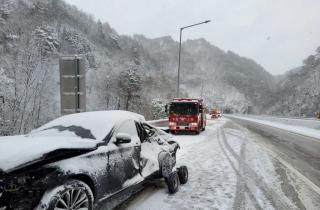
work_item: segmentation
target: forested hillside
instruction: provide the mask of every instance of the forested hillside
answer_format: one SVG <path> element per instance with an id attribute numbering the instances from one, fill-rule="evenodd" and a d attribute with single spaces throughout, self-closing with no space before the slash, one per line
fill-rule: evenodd
<path id="1" fill-rule="evenodd" d="M 168 36 L 150 40 L 142 35 L 136 35 L 132 37 L 120 35 L 107 23 L 96 22 L 93 16 L 67 4 L 62 0 L 0 0 L 0 118 L 1 124 L 0 135 L 23 134 L 55 118 L 60 116 L 59 61 L 59 56 L 67 54 L 84 54 L 86 59 L 86 81 L 87 111 L 115 109 L 129 110 L 143 114 L 148 119 L 156 119 L 165 116 L 163 105 L 176 95 L 179 43 Z M 278 108 L 283 108 L 280 93 L 284 92 L 290 97 L 290 83 L 286 80 L 277 87 L 284 88 L 274 97 L 276 80 L 258 64 L 250 59 L 242 57 L 231 51 L 225 52 L 203 39 L 183 41 L 181 55 L 181 91 L 180 96 L 201 97 L 206 101 L 208 108 L 222 108 L 230 107 L 241 112 L 245 112 L 248 105 L 253 106 L 255 113 L 285 113 Z M 290 78 L 300 84 L 305 79 L 312 80 L 311 73 L 317 71 L 312 63 L 319 59 L 318 54 L 313 59 L 308 58 L 299 79 Z M 307 96 L 304 90 L 299 90 L 302 95 Z M 272 100 L 271 108 L 266 106 Z M 319 80 L 314 80 L 318 85 Z"/>
<path id="2" fill-rule="evenodd" d="M 310 56 L 303 61 L 303 66 L 288 73 L 285 78 L 278 82 L 276 87 L 276 91 L 273 98 L 270 102 L 268 107 L 266 111 L 269 114 L 281 116 L 294 116 L 315 117 L 317 112 L 320 111 L 320 47 L 318 47 L 315 54 Z"/>
<path id="3" fill-rule="evenodd" d="M 7 134 L 19 134 L 27 132 L 54 118 L 60 116 L 59 77 L 59 55 L 70 54 L 84 54 L 86 58 L 87 96 L 87 110 L 124 109 L 142 113 L 149 119 L 155 118 L 152 111 L 152 100 L 159 98 L 171 98 L 174 86 L 164 73 L 158 71 L 159 67 L 157 61 L 150 57 L 140 44 L 130 37 L 118 35 L 108 24 L 95 21 L 93 17 L 62 1 L 56 0 L 39 1 L 35 0 L 0 0 L 0 78 L 1 84 L 0 95 L 4 99 L 1 105 L 1 130 Z"/>
<path id="4" fill-rule="evenodd" d="M 266 102 L 272 98 L 272 94 L 275 83 L 275 78 L 258 64 L 252 60 L 238 55 L 232 51 L 225 52 L 203 39 L 196 40 L 188 40 L 182 44 L 181 57 L 181 87 L 185 94 L 189 96 L 198 97 L 202 96 L 205 100 L 209 108 L 219 108 L 231 107 L 239 111 L 245 111 L 248 105 L 254 106 L 257 113 L 261 112 L 261 109 Z M 135 35 L 134 38 L 148 50 L 149 54 L 156 58 L 161 64 L 161 70 L 170 74 L 176 79 L 177 77 L 178 53 L 179 44 L 175 42 L 169 37 L 163 37 L 155 39 L 148 39 L 142 35 Z"/>

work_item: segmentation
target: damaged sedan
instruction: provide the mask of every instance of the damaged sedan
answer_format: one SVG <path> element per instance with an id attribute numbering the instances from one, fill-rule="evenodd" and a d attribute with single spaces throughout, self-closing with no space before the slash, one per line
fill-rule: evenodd
<path id="1" fill-rule="evenodd" d="M 25 135 L 0 138 L 0 209 L 26 210 L 33 209 L 85 209 L 92 210 L 101 202 L 114 197 L 128 189 L 155 178 L 164 178 L 168 186 L 169 192 L 173 193 L 177 191 L 179 183 L 185 184 L 188 179 L 188 172 L 186 166 L 176 167 L 176 153 L 179 146 L 177 142 L 172 139 L 171 135 L 147 123 L 143 116 L 128 111 L 96 111 L 67 115 L 56 119 Z"/>

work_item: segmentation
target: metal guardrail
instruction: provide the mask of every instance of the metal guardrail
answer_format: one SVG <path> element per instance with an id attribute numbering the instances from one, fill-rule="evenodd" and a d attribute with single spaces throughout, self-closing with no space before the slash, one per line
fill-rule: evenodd
<path id="1" fill-rule="evenodd" d="M 154 126 L 159 127 L 167 127 L 168 125 L 168 119 L 163 119 L 159 120 L 147 121 L 148 123 Z"/>

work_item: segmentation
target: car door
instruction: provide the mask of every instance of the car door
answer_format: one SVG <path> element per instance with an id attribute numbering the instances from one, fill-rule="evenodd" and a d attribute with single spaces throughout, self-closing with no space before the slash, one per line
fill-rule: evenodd
<path id="1" fill-rule="evenodd" d="M 141 147 L 140 139 L 138 135 L 134 120 L 129 119 L 123 122 L 115 132 L 111 140 L 108 145 L 109 149 L 108 156 L 108 166 L 107 189 L 107 193 L 113 193 L 123 189 L 132 185 L 137 181 L 139 181 L 139 167 L 140 169 L 139 163 Z M 131 138 L 131 142 L 129 143 L 116 144 L 116 138 L 117 134 L 128 134 Z"/>
<path id="2" fill-rule="evenodd" d="M 158 134 L 155 128 L 145 123 L 140 123 L 142 124 L 137 125 L 139 131 L 141 142 L 140 164 L 140 170 L 141 175 L 145 178 L 157 172 L 159 169 L 158 155 L 162 150 L 160 146 L 159 145 L 163 144 L 165 140 L 161 137 Z"/>

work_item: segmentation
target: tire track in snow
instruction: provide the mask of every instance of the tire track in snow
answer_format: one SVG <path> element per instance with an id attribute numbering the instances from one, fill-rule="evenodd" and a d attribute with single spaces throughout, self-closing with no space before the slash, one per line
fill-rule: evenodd
<path id="1" fill-rule="evenodd" d="M 245 209 L 246 205 L 245 201 L 245 197 L 246 193 L 249 199 L 250 199 L 251 203 L 255 208 L 256 209 L 263 209 L 255 197 L 251 192 L 255 190 L 251 190 L 248 186 L 245 174 L 243 172 L 244 168 L 240 163 L 239 166 L 239 170 L 237 170 L 230 158 L 228 158 L 228 156 L 221 144 L 219 136 L 218 138 L 220 146 L 224 153 L 227 157 L 235 172 L 236 172 L 238 177 L 236 178 L 238 179 L 236 192 L 235 193 L 235 198 L 234 202 L 233 207 L 234 210 L 240 210 Z M 240 155 L 243 160 L 246 160 L 246 148 L 248 140 L 244 137 L 243 136 L 243 132 L 237 129 L 234 129 L 240 131 L 242 135 L 238 135 L 234 133 L 228 132 L 228 134 L 240 140 L 241 140 L 241 142 Z M 217 137 L 219 133 L 220 132 L 217 132 Z M 218 126 L 221 127 L 223 126 Z"/>
<path id="2" fill-rule="evenodd" d="M 243 178 L 237 174 L 237 184 L 236 188 L 235 197 L 233 205 L 233 209 L 236 210 L 246 209 L 245 208 L 245 191 L 249 191 L 246 188 L 248 187 L 244 184 L 245 182 L 246 181 L 241 179 Z M 241 143 L 240 156 L 244 159 L 246 159 L 246 143 L 244 138 L 241 138 Z M 243 170 L 241 165 L 239 165 L 239 171 Z M 250 192 L 250 200 L 253 197 Z M 219 139 L 218 132 L 217 133 L 217 139 Z M 257 210 L 259 206 L 255 206 L 256 208 Z M 233 164 L 230 161 L 229 159 L 230 164 L 233 165 Z M 236 138 L 239 138 L 239 136 L 236 136 Z M 234 167 L 232 168 L 236 171 Z M 221 149 L 223 149 L 221 146 L 220 144 Z M 231 134 L 234 136 L 236 135 Z M 256 201 L 255 203 L 257 203 Z M 225 154 L 226 156 L 226 153 Z"/>
<path id="3" fill-rule="evenodd" d="M 228 209 L 232 206 L 233 198 L 232 193 L 235 189 L 236 183 L 236 179 L 230 175 L 231 169 L 221 170 L 225 166 L 223 161 L 219 161 L 223 155 L 217 144 L 213 146 L 213 142 L 215 139 L 216 133 L 216 129 L 206 129 L 206 139 L 199 144 L 193 145 L 194 149 L 188 153 L 188 157 L 196 157 L 197 161 L 193 163 L 193 166 L 189 172 L 190 178 L 188 183 L 179 187 L 178 193 L 169 196 L 163 201 L 171 204 L 170 209 Z"/>
<path id="4" fill-rule="evenodd" d="M 239 175 L 238 171 L 231 160 L 228 157 L 228 156 L 219 141 L 219 144 L 221 148 L 228 160 L 233 169 L 237 174 L 237 184 L 236 188 L 235 197 L 233 205 L 233 209 L 236 210 L 240 210 L 245 209 L 246 202 L 245 197 L 245 196 L 246 191 L 249 197 L 249 198 L 254 205 L 256 209 L 261 209 L 261 208 L 258 203 L 253 196 L 245 183 L 245 180 Z M 242 135 L 237 135 L 233 133 L 228 133 L 237 139 L 241 139 L 241 144 L 240 155 L 245 161 L 246 157 L 246 143 L 245 138 L 242 137 Z M 239 171 L 243 170 L 242 165 L 239 165 Z M 217 132 L 217 139 L 219 140 L 219 132 Z"/>
<path id="5" fill-rule="evenodd" d="M 286 154 L 281 151 L 276 147 L 275 146 L 266 144 L 261 137 L 257 136 L 249 131 L 248 129 L 244 128 L 239 125 L 235 124 L 235 125 L 241 129 L 246 131 L 246 133 L 257 141 L 268 153 L 279 161 L 287 168 L 293 173 L 295 174 L 310 187 L 310 189 L 314 190 L 317 195 L 320 195 L 320 188 L 316 183 L 313 176 L 318 177 L 320 176 L 320 172 L 313 168 L 309 165 L 308 164 L 304 164 L 304 162 L 299 159 L 294 158 Z M 300 169 L 295 167 L 295 165 L 299 165 Z"/>
<path id="6" fill-rule="evenodd" d="M 237 174 L 238 174 L 244 179 L 243 177 L 250 177 L 255 184 L 256 188 L 257 186 L 265 196 L 265 198 L 271 202 L 275 209 L 291 209 L 295 207 L 283 202 L 276 193 L 275 191 L 270 188 L 269 187 L 259 175 L 257 175 L 245 161 L 237 154 L 235 152 L 231 147 L 227 141 L 224 130 L 225 129 L 221 128 L 219 129 L 222 135 L 222 139 L 225 146 L 234 158 L 238 161 L 239 165 L 241 165 L 244 170 L 243 169 L 241 173 L 235 169 Z M 251 191 L 247 183 L 246 185 L 249 193 Z M 219 140 L 219 144 L 221 145 L 220 138 Z"/>
<path id="7" fill-rule="evenodd" d="M 190 208 L 193 205 L 190 203 L 187 208 L 185 204 L 188 203 L 187 199 L 190 198 L 200 198 L 196 195 L 198 192 L 197 190 L 202 183 L 205 183 L 208 178 L 208 176 L 206 175 L 202 175 L 204 176 L 196 177 L 198 179 L 194 180 L 191 179 L 187 184 L 190 184 L 190 182 L 192 186 L 187 189 L 185 187 L 187 186 L 183 184 L 184 188 L 183 190 L 180 185 L 179 190 L 180 196 L 179 194 L 180 199 L 179 200 L 181 201 L 177 202 L 176 200 L 172 201 L 171 200 L 172 204 L 171 208 L 174 209 L 182 209 L 180 210 L 186 209 L 186 210 Z M 204 141 L 197 145 L 189 145 L 188 147 L 192 146 L 194 147 L 198 147 L 199 149 L 200 150 L 203 145 L 202 144 L 207 141 L 210 141 L 210 136 L 212 135 L 208 135 Z M 196 171 L 204 171 L 206 170 L 200 163 L 199 165 L 198 163 Z M 191 157 L 195 155 L 195 151 L 191 151 L 189 154 Z M 166 199 L 168 200 L 163 200 L 166 202 L 170 202 L 170 200 Z M 169 199 L 170 199 L 172 195 L 169 195 Z M 189 174 L 190 176 L 190 172 L 189 170 Z"/>
<path id="8" fill-rule="evenodd" d="M 312 159 L 312 162 L 308 161 L 310 156 L 306 155 L 308 153 L 304 151 L 303 148 L 300 148 L 300 151 L 296 149 L 295 150 L 295 145 L 293 143 L 285 142 L 280 142 L 279 140 L 278 144 L 280 144 L 291 153 L 290 155 L 286 153 L 285 154 L 279 151 L 279 150 L 275 148 L 273 149 L 279 152 L 277 153 L 281 153 L 284 154 L 288 158 L 294 160 L 294 161 L 304 165 L 305 168 L 308 168 L 308 171 L 312 172 L 314 175 L 311 177 L 307 177 L 312 180 L 319 185 L 320 181 L 319 175 L 320 175 L 319 171 L 320 161 L 316 160 L 317 159 Z M 259 139 L 258 142 L 263 144 Z"/>
<path id="9" fill-rule="evenodd" d="M 311 163 L 308 159 L 312 156 L 317 156 L 317 154 L 312 154 L 310 155 L 308 151 L 303 148 L 299 147 L 296 147 L 294 143 L 281 138 L 281 137 L 273 135 L 268 133 L 262 132 L 263 133 L 263 137 L 266 139 L 269 144 L 274 145 L 274 143 L 276 143 L 284 147 L 282 148 L 289 151 L 287 153 L 286 151 L 286 156 L 293 159 L 297 159 L 301 162 L 305 163 L 305 164 L 310 170 L 315 171 L 319 171 L 320 169 L 320 160 L 313 158 Z M 260 130 L 257 130 L 256 133 L 260 133 Z M 320 182 L 319 178 L 317 181 Z M 302 157 L 306 159 L 301 159 Z M 252 130 L 255 132 L 255 129 Z M 283 130 L 286 132 L 288 131 Z M 261 142 L 260 139 L 259 142 Z M 278 148 L 277 151 L 279 151 Z"/>
<path id="10" fill-rule="evenodd" d="M 234 125 L 244 132 L 251 138 L 254 138 L 257 143 L 268 152 L 270 156 L 274 158 L 275 163 L 274 163 L 276 171 L 281 178 L 282 182 L 281 186 L 282 190 L 286 195 L 287 197 L 292 199 L 294 204 L 297 205 L 298 209 L 319 209 L 320 193 L 320 189 L 316 183 L 318 183 L 316 178 L 319 177 L 320 173 L 316 169 L 305 163 L 305 160 L 300 160 L 299 156 L 295 154 L 289 154 L 295 152 L 301 155 L 301 151 L 286 147 L 287 151 L 286 152 L 280 151 L 280 149 L 271 144 L 269 139 L 251 132 L 246 128 L 234 123 Z M 280 167 L 280 174 L 279 172 Z"/>
<path id="11" fill-rule="evenodd" d="M 253 206 L 258 210 L 262 210 L 264 208 L 261 208 L 258 202 L 251 192 L 251 191 L 246 183 L 246 181 L 241 174 L 240 171 L 243 170 L 242 167 L 243 169 L 242 165 L 239 165 L 239 170 L 236 169 L 236 167 L 232 161 L 229 157 L 225 150 L 221 144 L 219 136 L 219 132 L 217 132 L 217 136 L 218 142 L 222 151 L 228 160 L 231 166 L 236 173 L 237 175 L 237 183 L 235 197 L 233 207 L 233 209 L 239 210 L 241 209 L 245 209 L 245 193 L 247 193 L 250 200 Z"/>

